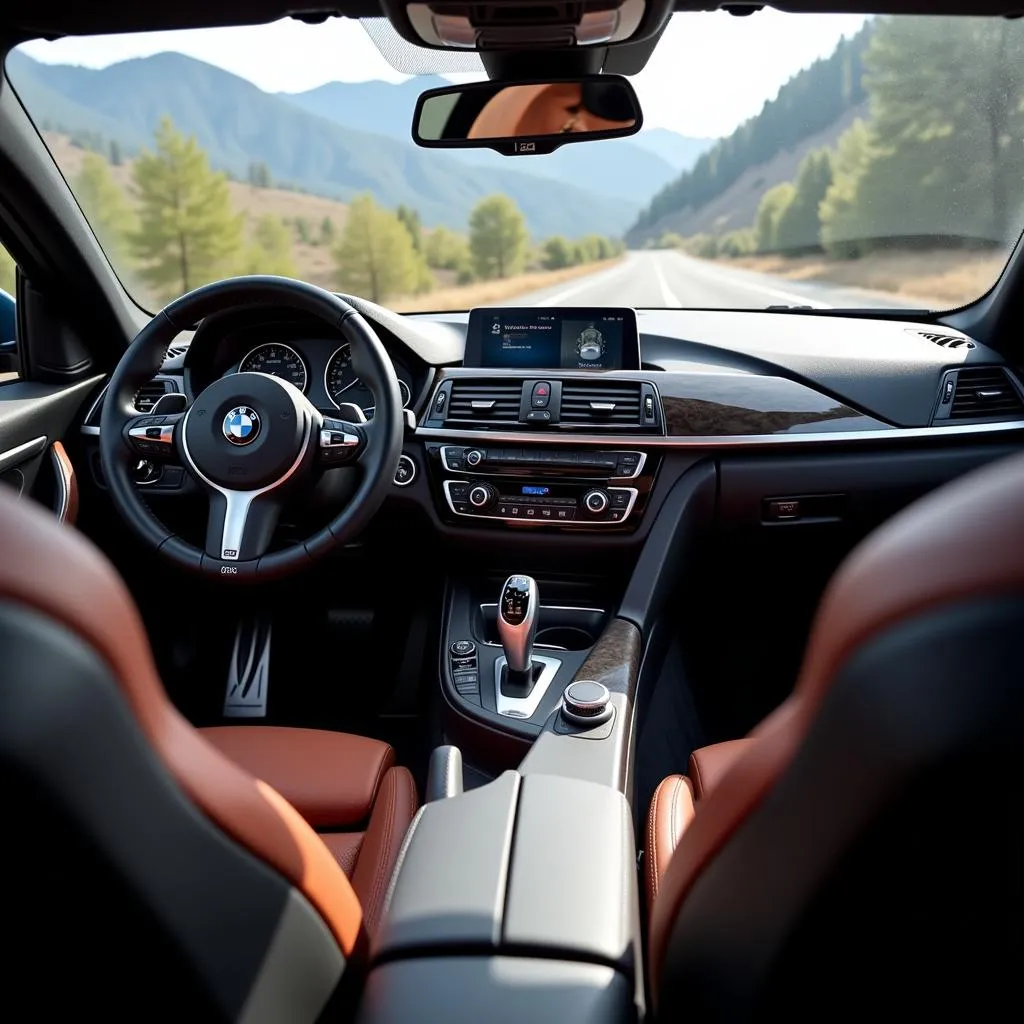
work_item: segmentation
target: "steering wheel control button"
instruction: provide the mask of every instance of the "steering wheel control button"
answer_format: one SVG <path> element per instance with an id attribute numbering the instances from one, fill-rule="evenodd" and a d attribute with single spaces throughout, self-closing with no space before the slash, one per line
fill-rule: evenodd
<path id="1" fill-rule="evenodd" d="M 592 680 L 577 680 L 567 686 L 563 694 L 562 716 L 572 724 L 589 726 L 599 724 L 610 718 L 613 710 L 610 700 L 610 693 L 607 687 L 600 683 Z"/>
<path id="2" fill-rule="evenodd" d="M 534 384 L 531 397 L 531 407 L 534 409 L 544 409 L 548 406 L 551 396 L 551 384 L 545 381 Z"/>
<path id="3" fill-rule="evenodd" d="M 408 455 L 403 453 L 399 458 L 394 480 L 395 485 L 401 487 L 407 486 L 415 480 L 417 473 L 417 466 L 414 460 Z"/>
<path id="4" fill-rule="evenodd" d="M 229 411 L 224 418 L 222 427 L 225 438 L 231 443 L 237 446 L 246 446 L 257 440 L 261 427 L 261 420 L 258 413 L 249 406 L 237 406 Z"/>

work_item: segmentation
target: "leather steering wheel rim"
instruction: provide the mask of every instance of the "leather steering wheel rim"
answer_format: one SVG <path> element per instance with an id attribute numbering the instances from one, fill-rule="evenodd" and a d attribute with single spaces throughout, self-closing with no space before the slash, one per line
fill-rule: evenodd
<path id="1" fill-rule="evenodd" d="M 115 508 L 138 536 L 165 558 L 189 571 L 234 581 L 264 580 L 292 574 L 353 539 L 377 512 L 393 481 L 402 445 L 404 421 L 398 383 L 392 363 L 374 330 L 356 309 L 339 296 L 311 284 L 280 277 L 254 276 L 223 280 L 199 287 L 175 300 L 154 316 L 130 344 L 110 377 L 103 402 L 99 440 L 101 464 Z M 182 330 L 194 329 L 203 318 L 234 309 L 260 306 L 309 313 L 340 332 L 351 347 L 353 368 L 374 394 L 376 406 L 373 420 L 358 428 L 367 440 L 358 461 L 363 478 L 343 509 L 322 529 L 305 541 L 282 550 L 228 562 L 205 551 L 176 536 L 153 515 L 135 487 L 130 470 L 139 457 L 128 445 L 127 425 L 141 416 L 132 404 L 138 389 L 160 371 L 169 345 Z M 307 469 L 315 457 L 323 416 L 296 389 L 279 381 L 300 414 L 308 419 L 303 442 Z M 174 447 L 186 471 L 210 492 L 211 504 L 222 488 L 212 487 L 182 446 L 186 418 L 208 391 L 230 377 L 214 382 L 195 398 L 176 431 Z M 237 378 L 263 377 L 259 374 L 236 374 Z"/>

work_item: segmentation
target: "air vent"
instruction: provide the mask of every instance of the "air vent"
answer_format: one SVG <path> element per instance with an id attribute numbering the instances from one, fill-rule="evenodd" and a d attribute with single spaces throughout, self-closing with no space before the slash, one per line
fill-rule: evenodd
<path id="1" fill-rule="evenodd" d="M 157 378 L 142 386 L 136 394 L 133 403 L 139 413 L 146 413 L 151 410 L 160 397 L 176 390 L 172 381 L 167 379 Z"/>
<path id="2" fill-rule="evenodd" d="M 596 426 L 607 425 L 641 427 L 641 384 L 637 382 L 580 382 L 567 380 L 563 382 L 560 417 L 562 424 Z"/>
<path id="3" fill-rule="evenodd" d="M 977 368 L 963 368 L 958 371 L 949 416 L 950 420 L 977 419 L 1013 419 L 1016 415 L 1024 413 L 1024 402 L 1006 371 L 998 366 Z"/>
<path id="4" fill-rule="evenodd" d="M 968 350 L 976 347 L 975 343 L 962 335 L 951 335 L 912 329 L 909 331 L 943 348 L 952 349 Z"/>
<path id="5" fill-rule="evenodd" d="M 165 355 L 165 359 L 168 360 L 176 358 L 184 354 L 188 351 L 189 345 L 188 343 L 175 342 L 169 346 Z"/>
<path id="6" fill-rule="evenodd" d="M 446 420 L 449 424 L 453 422 L 482 425 L 518 424 L 523 380 L 495 381 L 478 381 L 454 380 Z"/>

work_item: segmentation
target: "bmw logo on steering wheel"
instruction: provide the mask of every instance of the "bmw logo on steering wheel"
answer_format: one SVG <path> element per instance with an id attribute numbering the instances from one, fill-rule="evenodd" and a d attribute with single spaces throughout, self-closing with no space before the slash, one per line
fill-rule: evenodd
<path id="1" fill-rule="evenodd" d="M 261 424 L 260 417 L 252 408 L 245 406 L 239 406 L 230 410 L 225 417 L 222 427 L 225 438 L 234 445 L 243 446 L 248 444 L 255 440 L 259 433 Z"/>

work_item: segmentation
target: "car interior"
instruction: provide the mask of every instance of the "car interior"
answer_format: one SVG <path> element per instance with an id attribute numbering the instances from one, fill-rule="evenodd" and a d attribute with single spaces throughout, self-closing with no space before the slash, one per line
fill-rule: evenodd
<path id="1" fill-rule="evenodd" d="M 291 1022 L 865 1019 L 869 1014 L 1015 1018 L 1024 958 L 1024 669 L 1024 253 L 1018 236 L 992 288 L 956 310 L 782 307 L 747 309 L 495 304 L 414 313 L 289 277 L 248 273 L 209 281 L 146 310 L 124 285 L 6 73 L 0 80 L 0 241 L 16 262 L 14 372 L 0 380 L 0 763 L 7 805 L 11 999 L 33 1017 Z M 762 4 L 691 0 L 483 0 L 475 5 L 436 0 L 183 0 L 171 5 L 12 0 L 0 14 L 3 55 L 27 40 L 346 18 L 386 18 L 399 40 L 435 55 L 469 46 L 481 53 L 486 86 L 431 88 L 408 115 L 428 150 L 474 144 L 512 157 L 639 132 L 643 114 L 631 86 L 673 18 L 704 10 L 755 22 Z M 777 0 L 784 12 L 913 13 L 904 0 Z M 606 103 L 590 122 L 541 120 L 523 105 L 565 93 Z M 1017 17 L 1021 11 L 1003 0 L 934 0 L 930 14 Z"/>

